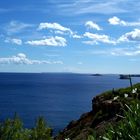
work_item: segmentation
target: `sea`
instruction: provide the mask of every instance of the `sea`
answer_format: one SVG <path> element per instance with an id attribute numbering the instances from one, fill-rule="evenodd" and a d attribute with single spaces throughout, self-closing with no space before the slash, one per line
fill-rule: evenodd
<path id="1" fill-rule="evenodd" d="M 43 116 L 47 122 L 48 125 L 53 129 L 55 134 L 62 130 L 70 121 L 78 119 L 82 114 L 91 110 L 93 97 L 105 91 L 126 87 L 130 86 L 129 80 L 123 80 L 119 79 L 119 75 L 111 75 L 94 76 L 90 74 L 85 74 L 63 73 L 0 73 L 0 122 L 5 120 L 7 118 L 12 118 L 16 112 L 24 122 L 24 126 L 28 128 L 32 128 L 35 124 L 35 120 L 36 120 L 38 116 Z M 140 77 L 136 77 L 131 79 L 133 84 L 140 82 Z"/>

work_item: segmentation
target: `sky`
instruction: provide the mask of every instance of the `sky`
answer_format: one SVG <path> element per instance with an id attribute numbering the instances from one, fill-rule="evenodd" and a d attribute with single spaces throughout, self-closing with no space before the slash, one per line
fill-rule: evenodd
<path id="1" fill-rule="evenodd" d="M 140 0 L 66 0 L 19 0 L 1 0 L 0 3 L 0 72 L 64 72 L 87 73 L 125 74 L 129 74 L 131 73 L 136 74 L 140 73 L 140 7 Z"/>

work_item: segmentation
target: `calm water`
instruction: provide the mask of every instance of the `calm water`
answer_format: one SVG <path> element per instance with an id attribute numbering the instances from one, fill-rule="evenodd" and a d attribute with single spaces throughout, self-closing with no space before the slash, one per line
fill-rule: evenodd
<path id="1" fill-rule="evenodd" d="M 16 111 L 20 116 L 24 122 L 26 127 L 32 127 L 36 118 L 40 115 L 44 116 L 50 126 L 57 132 L 65 127 L 70 121 L 74 119 L 78 119 L 82 113 L 89 111 L 91 108 L 91 101 L 93 97 L 104 91 L 114 88 L 124 87 L 129 86 L 129 80 L 122 80 L 118 79 L 119 75 L 110 75 L 96 76 L 98 77 L 88 75 L 76 74 L 54 74 L 48 73 L 50 74 L 44 73 L 40 74 L 4 73 L 0 73 L 0 121 L 8 117 L 12 117 Z M 133 83 L 140 82 L 140 78 L 133 78 Z"/>

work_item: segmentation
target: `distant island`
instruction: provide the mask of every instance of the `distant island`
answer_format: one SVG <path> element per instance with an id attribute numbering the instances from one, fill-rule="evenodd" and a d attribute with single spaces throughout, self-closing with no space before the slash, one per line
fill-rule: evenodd
<path id="1" fill-rule="evenodd" d="M 129 75 L 132 77 L 140 77 L 140 74 L 131 74 L 133 75 Z"/>
<path id="2" fill-rule="evenodd" d="M 91 76 L 102 76 L 102 74 L 91 74 Z"/>
<path id="3" fill-rule="evenodd" d="M 122 79 L 130 79 L 130 75 L 125 75 L 121 74 L 119 78 Z"/>
<path id="4" fill-rule="evenodd" d="M 130 77 L 140 77 L 140 74 L 128 74 L 130 75 L 123 74 L 118 75 L 121 76 L 118 78 L 123 79 L 130 79 Z"/>

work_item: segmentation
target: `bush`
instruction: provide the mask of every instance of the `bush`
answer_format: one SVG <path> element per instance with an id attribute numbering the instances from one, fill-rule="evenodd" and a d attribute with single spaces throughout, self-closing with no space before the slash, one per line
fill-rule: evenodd
<path id="1" fill-rule="evenodd" d="M 125 110 L 124 111 L 124 116 L 122 116 L 123 120 L 121 121 L 116 125 L 115 126 L 111 125 L 109 129 L 108 129 L 106 134 L 100 139 L 105 140 L 139 140 L 140 138 L 140 102 L 138 101 L 135 102 L 129 106 L 127 105 L 125 105 L 127 109 Z"/>
<path id="2" fill-rule="evenodd" d="M 20 119 L 16 114 L 13 119 L 8 119 L 2 123 L 0 125 L 0 140 L 51 140 L 51 132 L 52 130 L 48 127 L 47 126 L 45 120 L 44 121 L 43 117 L 39 117 L 37 120 L 36 125 L 34 128 L 30 129 L 24 128 L 23 125 L 22 121 Z"/>
<path id="3" fill-rule="evenodd" d="M 136 100 L 133 100 L 130 105 L 125 104 L 124 109 L 125 107 L 124 111 L 124 115 L 119 117 L 123 118 L 120 120 L 122 121 L 120 121 L 116 124 L 110 124 L 106 130 L 105 134 L 102 136 L 98 136 L 98 138 L 95 134 L 93 135 L 89 135 L 88 140 L 97 140 L 95 139 L 100 140 L 140 140 L 140 101 Z"/>
<path id="4" fill-rule="evenodd" d="M 35 129 L 34 127 L 31 133 L 31 140 L 51 140 L 51 137 L 50 137 L 52 130 L 46 126 L 45 119 L 44 121 L 43 117 L 39 117 L 37 120 L 36 125 Z"/>

